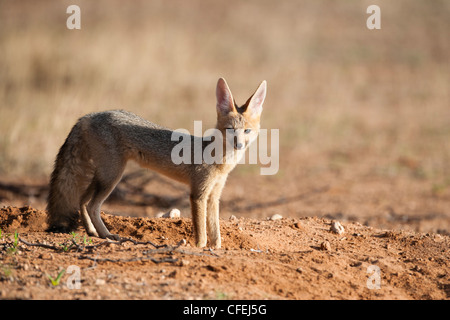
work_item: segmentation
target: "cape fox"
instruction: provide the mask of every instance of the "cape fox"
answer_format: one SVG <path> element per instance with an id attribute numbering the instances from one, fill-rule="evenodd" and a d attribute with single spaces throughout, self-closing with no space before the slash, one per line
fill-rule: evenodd
<path id="1" fill-rule="evenodd" d="M 220 248 L 221 244 L 219 221 L 219 199 L 228 175 L 240 160 L 249 144 L 257 138 L 260 127 L 260 118 L 266 93 L 266 81 L 262 82 L 254 93 L 243 106 L 238 107 L 225 80 L 221 78 L 217 82 L 216 93 L 217 129 L 225 136 L 227 131 L 234 131 L 232 148 L 227 148 L 227 141 L 223 138 L 223 155 L 224 161 L 215 163 L 185 163 L 175 164 L 171 158 L 172 150 L 178 142 L 171 139 L 173 131 L 145 120 L 132 113 L 120 110 L 92 113 L 81 117 L 72 129 L 58 153 L 51 178 L 47 209 L 48 215 L 49 231 L 57 231 L 68 232 L 77 226 L 79 211 L 83 225 L 89 235 L 103 238 L 120 239 L 118 235 L 111 234 L 103 223 L 100 214 L 101 206 L 120 180 L 128 160 L 134 160 L 142 166 L 148 168 L 186 184 L 190 187 L 190 199 L 195 241 L 199 248 L 207 245 L 207 231 L 209 236 L 210 246 Z M 209 145 L 208 139 L 189 135 L 193 142 L 199 142 L 203 150 Z"/>

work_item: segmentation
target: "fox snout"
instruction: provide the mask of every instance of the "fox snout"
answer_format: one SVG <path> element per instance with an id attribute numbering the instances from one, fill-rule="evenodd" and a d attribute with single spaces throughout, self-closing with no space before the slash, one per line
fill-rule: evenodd
<path id="1" fill-rule="evenodd" d="M 230 144 L 232 144 L 235 150 L 242 150 L 245 148 L 246 144 L 246 140 L 244 134 L 244 130 L 240 129 L 235 129 L 237 130 L 231 129 L 227 129 L 227 140 L 228 140 Z"/>
<path id="2" fill-rule="evenodd" d="M 238 150 L 244 149 L 245 145 L 242 143 L 235 143 L 234 147 L 237 151 Z"/>

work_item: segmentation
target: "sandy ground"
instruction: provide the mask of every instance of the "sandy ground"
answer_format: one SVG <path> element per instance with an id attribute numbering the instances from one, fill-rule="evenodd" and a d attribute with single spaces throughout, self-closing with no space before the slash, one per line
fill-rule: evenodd
<path id="1" fill-rule="evenodd" d="M 174 218 L 122 217 L 103 214 L 103 219 L 111 232 L 130 237 L 135 241 L 111 242 L 96 238 L 89 239 L 81 228 L 74 234 L 46 233 L 46 212 L 27 207 L 4 207 L 0 212 L 0 228 L 2 232 L 0 243 L 0 298 L 5 299 L 394 299 L 448 299 L 450 295 L 450 237 L 442 234 L 384 230 L 365 226 L 357 222 L 341 222 L 344 232 L 339 234 L 331 230 L 332 220 L 323 218 L 283 218 L 279 220 L 240 218 L 221 219 L 223 249 L 200 249 L 193 246 L 192 226 L 190 218 Z"/>

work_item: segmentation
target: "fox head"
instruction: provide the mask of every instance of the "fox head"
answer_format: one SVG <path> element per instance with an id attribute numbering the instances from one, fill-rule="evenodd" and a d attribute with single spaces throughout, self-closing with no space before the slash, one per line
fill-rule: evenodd
<path id="1" fill-rule="evenodd" d="M 222 136 L 227 138 L 225 143 L 233 146 L 235 150 L 245 150 L 258 136 L 260 128 L 260 118 L 266 94 L 267 85 L 265 80 L 261 83 L 253 95 L 248 99 L 244 105 L 238 107 L 224 78 L 220 78 L 217 84 L 216 93 L 217 103 L 216 107 L 217 111 L 217 124 L 216 128 L 222 132 Z"/>

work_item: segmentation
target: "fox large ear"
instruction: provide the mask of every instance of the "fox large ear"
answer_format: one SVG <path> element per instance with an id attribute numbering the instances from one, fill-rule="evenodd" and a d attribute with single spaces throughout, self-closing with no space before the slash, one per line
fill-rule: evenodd
<path id="1" fill-rule="evenodd" d="M 235 112 L 236 111 L 232 94 L 225 80 L 226 79 L 220 78 L 218 81 L 216 89 L 216 93 L 217 103 L 216 107 L 219 114 L 226 115 L 230 112 L 234 111 Z"/>
<path id="2" fill-rule="evenodd" d="M 267 84 L 265 80 L 259 85 L 259 86 L 253 95 L 248 99 L 246 103 L 247 107 L 245 112 L 249 114 L 250 114 L 251 117 L 259 117 L 261 114 L 263 107 L 262 107 L 266 96 L 267 86 Z"/>

